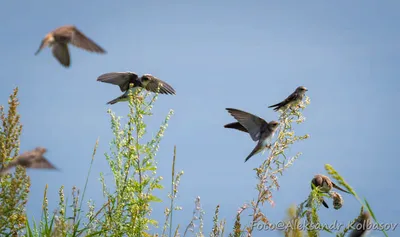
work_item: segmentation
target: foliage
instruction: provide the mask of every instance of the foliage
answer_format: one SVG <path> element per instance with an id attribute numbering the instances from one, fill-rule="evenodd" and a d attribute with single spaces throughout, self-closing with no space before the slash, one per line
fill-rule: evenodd
<path id="1" fill-rule="evenodd" d="M 26 219 L 25 210 L 25 206 L 28 200 L 28 197 L 30 185 L 30 180 L 23 168 L 17 167 L 15 173 L 8 173 L 0 177 L 0 234 L 3 236 L 17 236 L 25 226 Z M 1 122 L 0 129 L 0 154 L 1 168 L 5 167 L 11 161 L 16 158 L 19 152 L 19 138 L 21 134 L 22 126 L 20 123 L 20 116 L 18 113 L 17 109 L 19 102 L 17 98 L 18 88 L 16 88 L 11 95 L 8 102 L 9 108 L 7 113 L 5 113 L 4 108 L 0 105 L 0 118 Z"/>
<path id="2" fill-rule="evenodd" d="M 0 235 L 5 236 L 138 236 L 142 237 L 151 236 L 172 237 L 192 235 L 205 237 L 204 224 L 205 213 L 198 196 L 195 200 L 192 217 L 188 224 L 174 223 L 174 212 L 182 209 L 176 202 L 179 186 L 184 171 L 176 172 L 176 146 L 173 155 L 168 206 L 164 210 L 165 217 L 163 225 L 159 227 L 158 221 L 152 218 L 152 203 L 161 202 L 162 198 L 155 196 L 154 192 L 163 188 L 163 178 L 157 174 L 157 164 L 156 155 L 170 118 L 173 114 L 172 110 L 167 114 L 156 135 L 147 139 L 147 127 L 144 119 L 152 115 L 151 111 L 157 99 L 158 93 L 151 96 L 147 92 L 141 97 L 139 89 L 133 94 L 129 94 L 130 99 L 128 103 L 129 113 L 125 122 L 109 110 L 111 121 L 111 127 L 114 137 L 110 145 L 110 152 L 105 155 L 112 174 L 112 179 L 106 179 L 104 174 L 100 173 L 104 201 L 103 205 L 95 206 L 91 198 L 87 202 L 87 207 L 83 207 L 86 188 L 99 141 L 96 141 L 85 185 L 82 192 L 73 186 L 70 203 L 65 196 L 65 191 L 62 185 L 59 190 L 58 209 L 51 213 L 48 209 L 47 186 L 44 191 L 41 221 L 28 221 L 25 209 L 29 193 L 30 181 L 24 168 L 17 166 L 15 172 L 0 176 Z M 301 113 L 310 102 L 308 97 L 298 107 L 280 112 L 280 127 L 276 140 L 272 143 L 266 159 L 255 170 L 257 181 L 256 189 L 259 194 L 249 203 L 244 203 L 236 213 L 234 225 L 229 237 L 252 236 L 255 224 L 260 223 L 267 225 L 271 224 L 262 209 L 266 201 L 274 206 L 273 193 L 280 188 L 278 179 L 300 157 L 301 152 L 290 157 L 287 152 L 289 147 L 295 143 L 308 139 L 308 135 L 295 135 L 293 123 L 301 124 L 306 120 Z M 289 208 L 284 222 L 293 227 L 285 230 L 284 235 L 288 237 L 319 236 L 319 231 L 310 227 L 320 223 L 318 213 L 321 203 L 321 198 L 336 198 L 320 192 L 316 187 L 306 200 L 298 206 Z M 19 137 L 23 128 L 19 122 L 17 88 L 10 96 L 8 114 L 0 107 L 1 128 L 0 132 L 1 166 L 5 166 L 19 154 Z M 326 165 L 327 172 L 359 200 L 362 206 L 361 213 L 355 220 L 359 220 L 365 208 L 377 223 L 376 218 L 367 201 L 362 201 L 348 183 L 330 165 Z M 226 220 L 220 218 L 219 205 L 217 205 L 213 217 L 213 224 L 208 235 L 213 237 L 226 236 Z M 252 223 L 242 223 L 244 213 L 250 213 Z M 303 218 L 307 224 L 305 232 L 297 225 Z M 351 230 L 351 226 L 336 235 L 343 236 Z M 152 234 L 159 230 L 160 234 Z"/>

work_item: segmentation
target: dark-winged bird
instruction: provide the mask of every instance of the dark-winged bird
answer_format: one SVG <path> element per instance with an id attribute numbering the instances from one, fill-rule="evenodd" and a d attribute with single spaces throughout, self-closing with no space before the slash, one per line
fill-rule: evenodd
<path id="1" fill-rule="evenodd" d="M 241 131 L 248 132 L 250 135 L 253 141 L 258 141 L 257 145 L 250 154 L 246 157 L 245 162 L 254 155 L 261 151 L 268 146 L 268 142 L 274 135 L 279 125 L 279 123 L 275 121 L 267 122 L 263 119 L 259 117 L 249 113 L 236 109 L 230 108 L 225 109 L 239 122 L 240 126 L 235 123 L 225 125 L 225 127 L 237 129 Z"/>
<path id="2" fill-rule="evenodd" d="M 99 46 L 93 41 L 86 36 L 73 25 L 66 25 L 55 29 L 46 35 L 42 41 L 40 46 L 35 55 L 37 55 L 43 48 L 47 47 L 51 47 L 53 56 L 65 67 L 70 67 L 70 56 L 68 47 L 68 43 L 80 48 L 81 48 L 90 52 L 103 53 L 103 54 L 107 52 Z"/>
<path id="3" fill-rule="evenodd" d="M 119 86 L 121 91 L 125 93 L 119 97 L 113 100 L 108 102 L 107 104 L 114 104 L 121 101 L 129 101 L 129 85 L 133 84 L 132 90 L 134 91 L 139 88 L 143 88 L 148 91 L 157 93 L 175 95 L 175 90 L 167 83 L 155 77 L 150 74 L 145 74 L 140 77 L 134 72 L 110 72 L 112 73 L 107 73 L 100 75 L 97 79 L 97 81 L 113 84 Z"/>
<path id="4" fill-rule="evenodd" d="M 311 182 L 311 189 L 315 189 L 313 188 L 318 187 L 321 192 L 328 193 L 333 189 L 331 188 L 335 188 L 339 190 L 344 192 L 349 193 L 349 192 L 343 189 L 330 180 L 330 178 L 324 175 L 319 174 L 315 175 Z M 322 199 L 322 203 L 326 208 L 330 208 L 329 207 L 326 202 Z"/>
<path id="5" fill-rule="evenodd" d="M 230 123 L 223 126 L 226 128 L 229 128 L 238 130 L 243 132 L 248 133 L 248 130 L 242 125 L 238 122 L 232 122 L 234 123 Z M 267 148 L 269 149 L 271 146 L 271 144 L 267 144 L 266 147 Z"/>
<path id="6" fill-rule="evenodd" d="M 354 229 L 350 232 L 349 237 L 363 237 L 367 236 L 368 233 L 371 228 L 371 216 L 369 212 L 367 211 L 365 211 L 358 217 L 356 222 L 352 225 L 352 229 Z"/>
<path id="7" fill-rule="evenodd" d="M 274 111 L 277 111 L 282 108 L 286 110 L 289 106 L 290 107 L 297 105 L 303 98 L 305 94 L 308 89 L 303 86 L 298 86 L 295 91 L 284 100 L 281 102 L 270 106 L 267 108 L 274 108 Z"/>
<path id="8" fill-rule="evenodd" d="M 234 123 L 230 123 L 223 126 L 226 128 L 229 128 L 238 130 L 243 132 L 248 133 L 248 130 L 242 125 L 238 122 L 232 122 Z"/>
<path id="9" fill-rule="evenodd" d="M 42 147 L 38 147 L 34 149 L 35 150 L 25 152 L 18 156 L 12 161 L 9 163 L 7 167 L 3 167 L 0 171 L 0 175 L 5 173 L 11 168 L 19 165 L 25 168 L 44 169 L 56 169 L 43 155 L 47 150 Z"/>

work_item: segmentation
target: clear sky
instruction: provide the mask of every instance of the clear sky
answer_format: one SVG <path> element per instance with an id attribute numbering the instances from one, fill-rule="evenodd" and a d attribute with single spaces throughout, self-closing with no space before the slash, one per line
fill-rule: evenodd
<path id="1" fill-rule="evenodd" d="M 289 205 L 301 203 L 309 193 L 311 178 L 318 173 L 324 173 L 324 164 L 331 163 L 360 195 L 367 198 L 381 222 L 400 222 L 400 208 L 397 204 L 399 196 L 398 119 L 400 40 L 399 19 L 400 1 L 285 1 L 152 1 L 43 1 L 5 1 L 0 4 L 0 26 L 1 69 L 0 104 L 5 104 L 13 88 L 18 86 L 23 127 L 21 152 L 40 146 L 48 148 L 46 156 L 62 172 L 29 170 L 32 183 L 27 213 L 39 217 L 44 186 L 49 184 L 49 202 L 56 207 L 59 186 L 65 185 L 68 196 L 73 185 L 83 188 L 95 141 L 99 136 L 100 144 L 86 195 L 100 205 L 102 198 L 99 172 L 110 173 L 104 155 L 112 138 L 108 107 L 123 117 L 128 113 L 127 104 L 121 103 L 111 106 L 105 103 L 121 94 L 117 87 L 95 81 L 100 74 L 115 71 L 133 71 L 139 74 L 150 73 L 170 83 L 177 92 L 176 96 L 160 95 L 149 123 L 149 132 L 155 132 L 170 108 L 175 111 L 158 152 L 159 174 L 169 181 L 173 147 L 177 145 L 177 170 L 185 170 L 177 202 L 184 210 L 175 214 L 175 222 L 185 226 L 190 221 L 195 197 L 200 195 L 206 214 L 205 230 L 210 232 L 214 207 L 221 204 L 221 216 L 227 219 L 227 228 L 231 230 L 238 207 L 255 196 L 255 174 L 252 169 L 258 166 L 263 158 L 260 153 L 244 164 L 245 158 L 255 145 L 248 135 L 222 128 L 224 124 L 234 121 L 224 108 L 231 107 L 251 112 L 270 121 L 279 115 L 266 107 L 282 100 L 301 84 L 307 87 L 311 103 L 305 112 L 306 122 L 295 129 L 298 134 L 309 133 L 311 138 L 290 149 L 290 155 L 300 151 L 304 154 L 279 180 L 282 189 L 274 193 L 275 207 L 266 205 L 263 209 L 272 223 L 282 219 Z M 71 68 L 65 69 L 53 58 L 49 49 L 44 50 L 37 56 L 33 56 L 46 32 L 66 24 L 74 24 L 107 51 L 107 55 L 97 55 L 71 47 Z M 345 222 L 358 215 L 359 203 L 351 196 L 344 194 L 345 202 L 342 210 L 321 209 L 321 222 L 330 223 L 336 219 Z M 169 204 L 154 205 L 154 217 L 162 223 L 164 208 Z M 160 194 L 166 200 L 168 188 Z M 265 236 L 259 232 L 253 236 Z"/>

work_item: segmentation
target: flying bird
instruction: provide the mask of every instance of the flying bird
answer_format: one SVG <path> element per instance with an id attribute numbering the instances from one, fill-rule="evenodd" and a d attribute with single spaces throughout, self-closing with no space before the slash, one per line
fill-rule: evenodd
<path id="1" fill-rule="evenodd" d="M 157 93 L 175 95 L 176 93 L 174 89 L 167 83 L 155 77 L 150 74 L 145 74 L 140 77 L 134 72 L 110 72 L 112 73 L 107 73 L 100 75 L 97 79 L 97 81 L 113 84 L 119 86 L 121 91 L 125 93 L 115 99 L 108 102 L 107 104 L 114 104 L 118 102 L 125 101 L 129 101 L 129 95 L 128 97 L 130 87 L 128 85 L 133 84 L 131 90 L 135 91 L 139 88 L 143 88 L 148 91 Z"/>
<path id="2" fill-rule="evenodd" d="M 305 94 L 308 90 L 307 88 L 303 86 L 298 86 L 295 91 L 284 100 L 281 102 L 270 106 L 267 108 L 274 108 L 274 111 L 277 111 L 282 108 L 285 109 L 296 105 L 300 102 L 301 102 Z"/>
<path id="3" fill-rule="evenodd" d="M 263 119 L 259 117 L 249 113 L 237 109 L 229 108 L 225 109 L 238 121 L 240 125 L 233 123 L 225 125 L 225 127 L 238 129 L 238 130 L 249 133 L 253 141 L 258 141 L 257 145 L 247 157 L 246 156 L 245 163 L 249 159 L 254 155 L 262 151 L 264 148 L 268 146 L 268 142 L 274 135 L 279 125 L 279 123 L 275 121 L 267 122 Z"/>
<path id="4" fill-rule="evenodd" d="M 248 133 L 248 130 L 242 125 L 238 122 L 232 122 L 234 123 L 230 123 L 223 126 L 226 128 L 229 128 L 238 130 L 243 132 Z"/>
<path id="5" fill-rule="evenodd" d="M 238 130 L 243 132 L 248 133 L 248 130 L 242 125 L 238 122 L 232 122 L 234 123 L 230 123 L 223 126 L 226 128 L 229 128 Z M 271 149 L 271 144 L 267 144 L 265 147 L 269 149 L 270 147 Z"/>
<path id="6" fill-rule="evenodd" d="M 44 169 L 58 169 L 52 165 L 43 155 L 47 150 L 42 147 L 38 147 L 34 149 L 35 150 L 25 152 L 18 156 L 12 161 L 9 163 L 7 167 L 3 167 L 0 171 L 0 175 L 1 175 L 7 172 L 11 168 L 19 165 L 25 168 Z"/>
<path id="7" fill-rule="evenodd" d="M 328 177 L 324 175 L 318 174 L 316 175 L 315 175 L 311 182 L 311 189 L 315 189 L 313 188 L 318 187 L 321 192 L 328 193 L 333 189 L 331 188 L 335 188 L 341 191 L 348 193 L 351 193 L 341 188 L 333 182 L 331 181 L 329 177 Z M 330 208 L 329 207 L 326 202 L 322 199 L 322 203 L 326 208 Z"/>
<path id="8" fill-rule="evenodd" d="M 107 52 L 86 36 L 79 30 L 73 25 L 66 25 L 55 29 L 46 35 L 42 41 L 40 46 L 34 55 L 37 55 L 40 51 L 46 47 L 51 47 L 53 56 L 65 67 L 70 67 L 70 56 L 68 47 L 68 43 L 80 48 L 81 48 L 90 52 L 102 53 L 103 54 Z"/>

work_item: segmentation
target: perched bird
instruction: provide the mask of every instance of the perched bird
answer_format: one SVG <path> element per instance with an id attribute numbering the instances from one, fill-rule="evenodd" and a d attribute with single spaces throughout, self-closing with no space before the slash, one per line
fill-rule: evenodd
<path id="1" fill-rule="evenodd" d="M 35 150 L 25 152 L 22 154 L 16 157 L 14 160 L 9 163 L 7 167 L 3 167 L 0 171 L 0 175 L 1 175 L 7 172 L 11 168 L 19 165 L 25 168 L 46 169 L 57 169 L 48 161 L 46 159 L 43 155 L 47 150 L 42 147 L 38 147 L 34 149 Z"/>
<path id="2" fill-rule="evenodd" d="M 369 212 L 365 211 L 359 217 L 357 221 L 353 224 L 352 228 L 353 228 L 352 232 L 350 232 L 349 237 L 358 237 L 367 236 L 367 234 L 371 228 L 371 223 L 372 225 L 370 214 Z"/>
<path id="3" fill-rule="evenodd" d="M 263 150 L 268 145 L 268 141 L 273 137 L 279 125 L 279 123 L 275 121 L 267 122 L 263 119 L 259 117 L 243 111 L 237 109 L 229 108 L 225 109 L 239 122 L 240 126 L 235 123 L 225 125 L 225 127 L 237 129 L 249 133 L 253 141 L 259 141 L 253 151 L 246 157 L 245 162 L 254 155 Z"/>
<path id="4" fill-rule="evenodd" d="M 129 99 L 128 93 L 130 88 L 129 86 L 132 82 L 133 87 L 130 89 L 134 91 L 139 88 L 143 88 L 150 92 L 154 92 L 164 94 L 168 94 L 175 95 L 175 90 L 167 83 L 155 77 L 150 74 L 145 74 L 140 77 L 134 72 L 110 72 L 112 73 L 107 73 L 100 75 L 97 79 L 97 81 L 113 84 L 119 86 L 121 91 L 125 93 L 119 97 L 113 100 L 108 102 L 107 104 L 114 104 L 121 101 L 128 101 Z"/>
<path id="5" fill-rule="evenodd" d="M 304 96 L 306 91 L 308 91 L 308 89 L 303 86 L 298 86 L 295 91 L 284 100 L 281 102 L 270 106 L 267 108 L 274 108 L 274 111 L 277 111 L 282 108 L 286 110 L 289 106 L 290 107 L 297 105 L 300 101 L 301 102 Z"/>
<path id="6" fill-rule="evenodd" d="M 344 200 L 340 194 L 334 191 L 332 191 L 331 190 L 330 195 L 333 200 L 333 203 L 334 209 L 338 210 L 339 209 L 343 206 Z"/>
<path id="7" fill-rule="evenodd" d="M 91 52 L 102 53 L 106 53 L 106 51 L 99 46 L 93 41 L 86 36 L 73 25 L 66 25 L 55 29 L 46 35 L 42 41 L 40 46 L 35 55 L 37 55 L 43 48 L 47 47 L 51 47 L 53 56 L 65 67 L 70 67 L 70 56 L 68 46 L 69 43 L 75 46 Z"/>
<path id="8" fill-rule="evenodd" d="M 315 189 L 313 188 L 318 187 L 321 192 L 328 193 L 333 189 L 331 188 L 335 188 L 341 191 L 348 193 L 351 193 L 341 188 L 333 182 L 331 181 L 329 177 L 328 177 L 324 175 L 318 174 L 316 175 L 315 175 L 311 182 L 311 189 Z M 326 208 L 330 208 L 329 207 L 326 202 L 322 199 L 322 203 Z"/>

